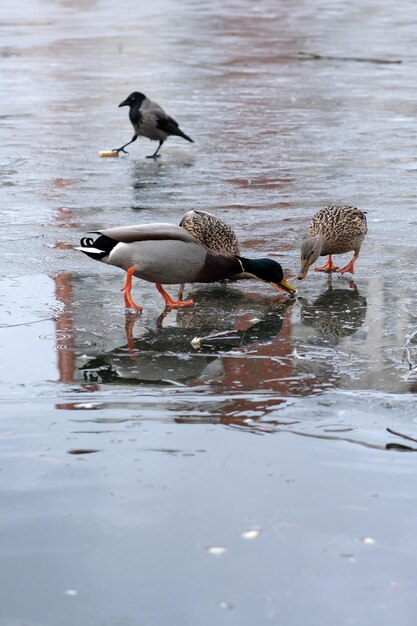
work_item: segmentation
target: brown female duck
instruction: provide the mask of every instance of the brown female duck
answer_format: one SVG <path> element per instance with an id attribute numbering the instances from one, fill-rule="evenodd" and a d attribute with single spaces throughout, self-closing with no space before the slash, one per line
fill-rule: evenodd
<path id="1" fill-rule="evenodd" d="M 338 270 L 342 273 L 349 272 L 354 273 L 354 263 L 358 257 L 362 243 L 367 232 L 367 225 L 365 213 L 352 206 L 329 205 L 317 212 L 313 217 L 309 227 L 308 234 L 301 247 L 301 268 L 297 278 L 301 280 L 306 276 L 311 265 L 316 261 L 319 256 L 328 256 L 328 261 L 321 267 L 316 268 L 316 271 L 333 272 Z M 340 270 L 332 261 L 332 255 L 347 253 L 352 250 L 355 252 L 351 261 Z"/>
<path id="2" fill-rule="evenodd" d="M 189 210 L 182 218 L 179 225 L 190 233 L 205 247 L 209 250 L 222 254 L 240 255 L 239 242 L 237 236 L 231 226 L 211 213 L 200 210 Z M 177 298 L 181 299 L 184 291 L 184 284 L 181 284 Z M 244 278 L 244 274 L 239 277 Z"/>
<path id="3" fill-rule="evenodd" d="M 231 226 L 219 218 L 208 212 L 199 210 L 189 210 L 182 218 L 179 225 L 190 233 L 208 249 L 220 253 L 238 255 L 240 254 L 238 238 Z"/>

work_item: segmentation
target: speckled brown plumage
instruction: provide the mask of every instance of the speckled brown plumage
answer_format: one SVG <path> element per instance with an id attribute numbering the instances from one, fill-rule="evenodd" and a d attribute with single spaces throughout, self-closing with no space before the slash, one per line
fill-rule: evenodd
<path id="1" fill-rule="evenodd" d="M 308 234 L 301 247 L 301 268 L 297 277 L 300 281 L 306 276 L 311 265 L 321 256 L 328 256 L 328 261 L 321 267 L 315 267 L 316 271 L 332 272 L 339 271 L 343 274 L 347 272 L 354 273 L 354 264 L 358 257 L 363 240 L 367 232 L 366 214 L 355 207 L 346 205 L 328 205 L 314 215 L 309 226 Z M 342 254 L 354 250 L 354 255 L 351 261 L 344 267 L 340 269 L 333 263 L 332 255 Z"/>
<path id="2" fill-rule="evenodd" d="M 239 244 L 237 236 L 231 227 L 225 222 L 216 217 L 210 213 L 203 211 L 190 210 L 182 218 L 179 225 L 191 234 L 203 245 L 208 249 L 223 254 L 228 254 L 239 255 Z"/>
<path id="3" fill-rule="evenodd" d="M 365 213 L 353 206 L 328 205 L 317 212 L 313 217 L 309 227 L 308 234 L 312 237 L 320 236 L 324 237 L 324 243 L 322 247 L 320 256 L 325 256 L 331 254 L 342 254 L 353 250 L 358 253 L 367 231 L 367 225 Z"/>

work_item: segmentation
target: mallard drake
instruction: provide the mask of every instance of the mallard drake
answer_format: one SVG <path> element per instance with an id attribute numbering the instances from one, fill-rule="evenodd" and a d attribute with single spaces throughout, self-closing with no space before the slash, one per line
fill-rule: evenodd
<path id="1" fill-rule="evenodd" d="M 182 218 L 179 225 L 190 233 L 208 249 L 220 253 L 238 255 L 240 254 L 238 238 L 231 226 L 222 220 L 210 213 L 205 211 L 189 210 Z"/>
<path id="2" fill-rule="evenodd" d="M 354 274 L 354 263 L 358 257 L 363 240 L 367 232 L 367 223 L 365 213 L 352 206 L 329 205 L 318 211 L 313 217 L 308 230 L 308 235 L 301 246 L 301 268 L 297 278 L 301 280 L 306 276 L 311 265 L 316 261 L 319 256 L 328 256 L 328 261 L 321 267 L 317 267 L 315 271 L 333 272 L 338 270 L 342 273 L 350 272 Z M 346 266 L 339 270 L 337 266 L 333 264 L 332 255 L 346 253 L 352 250 L 355 252 L 352 259 Z"/>
<path id="3" fill-rule="evenodd" d="M 254 260 L 229 254 L 219 254 L 206 249 L 196 238 L 181 227 L 163 223 L 153 224 L 126 226 L 94 231 L 98 238 L 86 237 L 81 239 L 80 246 L 76 248 L 91 258 L 125 269 L 127 275 L 123 289 L 126 308 L 132 307 L 137 313 L 143 309 L 134 303 L 131 295 L 132 277 L 137 277 L 153 283 L 164 298 L 166 306 L 170 308 L 193 306 L 193 300 L 175 301 L 164 289 L 161 283 L 172 284 L 195 282 L 212 283 L 243 272 L 247 272 L 270 284 L 293 295 L 296 291 L 284 278 L 281 265 L 272 259 L 264 258 Z"/>
<path id="4" fill-rule="evenodd" d="M 113 150 L 118 153 L 121 152 L 127 153 L 125 147 L 135 141 L 138 136 L 144 136 L 151 140 L 159 141 L 159 145 L 156 151 L 146 158 L 158 158 L 158 153 L 166 139 L 170 136 L 178 136 L 190 142 L 194 143 L 194 141 L 180 129 L 178 123 L 171 117 L 156 103 L 147 98 L 143 93 L 137 92 L 132 92 L 124 101 L 119 104 L 119 107 L 129 106 L 129 117 L 134 129 L 134 135 L 132 139 L 121 147 Z"/>

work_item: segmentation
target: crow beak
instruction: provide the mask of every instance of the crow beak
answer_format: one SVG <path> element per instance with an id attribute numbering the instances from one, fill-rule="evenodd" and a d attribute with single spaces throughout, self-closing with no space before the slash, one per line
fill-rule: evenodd
<path id="1" fill-rule="evenodd" d="M 127 98 L 126 100 L 125 100 L 118 105 L 119 108 L 125 106 L 129 106 L 129 103 Z"/>
<path id="2" fill-rule="evenodd" d="M 295 295 L 297 291 L 294 287 L 283 278 L 279 283 L 271 283 L 274 287 L 281 291 L 285 291 L 291 295 Z"/>

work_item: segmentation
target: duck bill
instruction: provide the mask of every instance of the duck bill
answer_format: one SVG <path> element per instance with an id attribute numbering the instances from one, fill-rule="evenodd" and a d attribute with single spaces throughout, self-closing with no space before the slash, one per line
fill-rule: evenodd
<path id="1" fill-rule="evenodd" d="M 127 99 L 123 101 L 118 105 L 118 108 L 125 106 L 129 106 L 129 101 L 128 103 Z"/>
<path id="2" fill-rule="evenodd" d="M 284 279 L 283 279 L 278 283 L 271 283 L 274 287 L 281 291 L 287 292 L 291 295 L 295 295 L 297 291 L 289 282 Z"/>
<path id="3" fill-rule="evenodd" d="M 310 265 L 308 262 L 304 262 L 297 276 L 297 279 L 300 280 L 304 279 L 306 277 L 310 267 Z"/>

